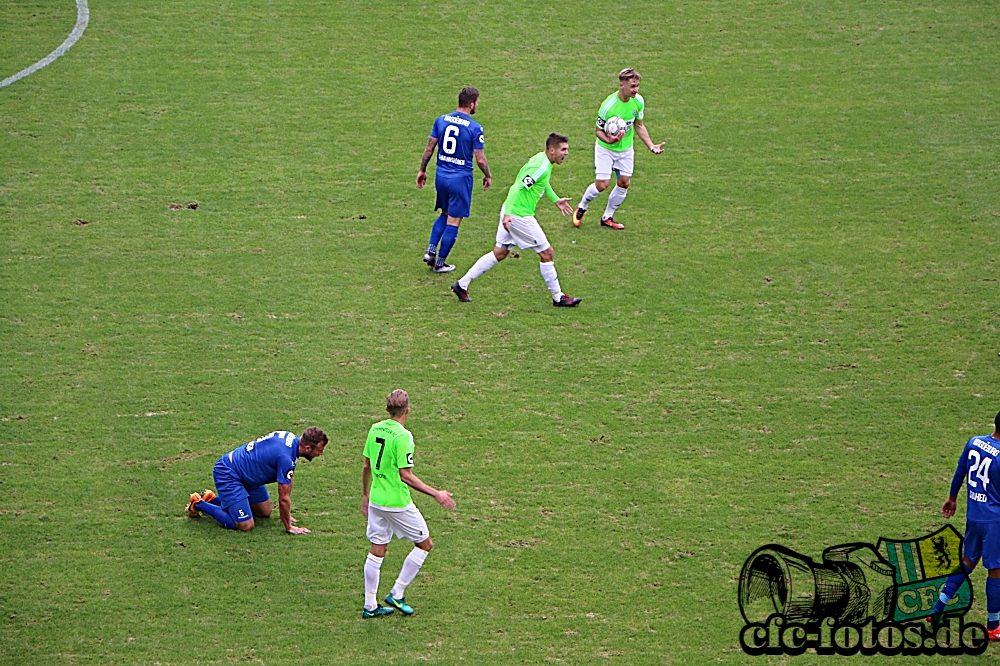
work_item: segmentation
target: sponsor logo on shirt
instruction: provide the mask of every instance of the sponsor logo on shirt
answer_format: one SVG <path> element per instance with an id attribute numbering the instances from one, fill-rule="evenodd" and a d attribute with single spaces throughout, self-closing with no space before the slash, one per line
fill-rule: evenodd
<path id="1" fill-rule="evenodd" d="M 407 464 L 412 465 L 413 465 L 413 454 L 411 453 L 407 453 L 406 456 Z"/>
<path id="2" fill-rule="evenodd" d="M 530 176 L 526 176 L 522 181 L 525 187 L 529 189 L 534 185 L 536 181 Z"/>

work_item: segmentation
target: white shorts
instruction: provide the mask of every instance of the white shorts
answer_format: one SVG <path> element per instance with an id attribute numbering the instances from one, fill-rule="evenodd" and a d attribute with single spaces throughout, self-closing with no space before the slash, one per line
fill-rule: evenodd
<path id="1" fill-rule="evenodd" d="M 523 250 L 531 249 L 540 253 L 551 247 L 542 229 L 534 217 L 527 217 L 511 216 L 510 231 L 506 230 L 503 225 L 504 211 L 501 207 L 500 219 L 496 236 L 496 245 L 508 249 L 512 246 L 516 246 Z"/>
<path id="2" fill-rule="evenodd" d="M 632 176 L 634 171 L 634 148 L 630 148 L 624 151 L 614 151 L 601 146 L 595 142 L 595 180 L 611 180 L 612 171 L 616 170 L 620 176 Z"/>
<path id="3" fill-rule="evenodd" d="M 430 537 L 429 530 L 422 515 L 414 504 L 401 510 L 389 510 L 369 504 L 367 532 L 367 539 L 372 543 L 378 545 L 385 545 L 391 542 L 394 535 L 399 539 L 406 539 L 418 544 Z"/>

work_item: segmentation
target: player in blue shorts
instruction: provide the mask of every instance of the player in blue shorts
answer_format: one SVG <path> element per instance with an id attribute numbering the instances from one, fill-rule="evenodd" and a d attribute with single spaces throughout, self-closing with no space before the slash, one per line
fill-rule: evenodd
<path id="1" fill-rule="evenodd" d="M 460 90 L 457 111 L 437 117 L 433 125 L 422 159 L 416 182 L 417 187 L 422 189 L 427 179 L 426 169 L 436 146 L 437 154 L 435 183 L 437 195 L 435 209 L 442 211 L 432 226 L 428 247 L 423 259 L 436 273 L 448 273 L 456 267 L 445 262 L 456 241 L 461 221 L 470 215 L 473 186 L 473 159 L 484 175 L 483 182 L 484 191 L 491 187 L 491 175 L 484 151 L 483 127 L 470 117 L 476 113 L 480 95 L 476 88 L 467 87 Z"/>
<path id="2" fill-rule="evenodd" d="M 976 566 L 980 558 L 988 571 L 986 590 L 988 636 L 991 641 L 1000 641 L 1000 486 L 1000 470 L 998 470 L 1000 454 L 1000 412 L 995 417 L 993 434 L 973 437 L 965 445 L 952 481 L 949 497 L 942 507 L 942 515 L 949 519 L 955 514 L 958 495 L 963 485 L 968 493 L 963 561 L 965 574 L 959 573 L 948 578 L 932 611 L 935 616 L 940 615 L 965 578 Z"/>
<path id="3" fill-rule="evenodd" d="M 293 534 L 309 534 L 310 530 L 292 525 L 295 521 L 290 514 L 290 499 L 296 462 L 300 457 L 310 461 L 322 454 L 328 441 L 327 435 L 318 427 L 308 427 L 300 438 L 287 431 L 272 432 L 223 455 L 215 464 L 213 474 L 218 495 L 208 489 L 204 494 L 192 493 L 186 513 L 194 518 L 201 512 L 208 514 L 225 528 L 249 531 L 254 528 L 254 516 L 265 518 L 271 516 L 272 506 L 265 484 L 278 482 L 279 516 L 287 532 Z"/>

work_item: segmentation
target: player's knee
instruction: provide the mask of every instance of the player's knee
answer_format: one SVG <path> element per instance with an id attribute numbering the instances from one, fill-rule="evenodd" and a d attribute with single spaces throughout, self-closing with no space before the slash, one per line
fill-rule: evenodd
<path id="1" fill-rule="evenodd" d="M 246 532 L 251 531 L 254 527 L 254 521 L 255 520 L 251 519 L 246 521 L 236 523 L 237 529 L 242 532 Z"/>
<path id="2" fill-rule="evenodd" d="M 433 547 L 432 539 L 429 537 L 422 542 L 414 544 L 416 547 L 427 552 L 431 551 Z"/>
<path id="3" fill-rule="evenodd" d="M 262 504 L 252 506 L 252 511 L 255 517 L 268 518 L 272 515 L 272 507 L 270 502 Z"/>
<path id="4" fill-rule="evenodd" d="M 509 249 L 499 246 L 495 246 L 493 252 L 495 257 L 498 261 L 502 261 L 507 257 L 509 253 Z"/>
<path id="5" fill-rule="evenodd" d="M 549 263 L 554 261 L 554 250 L 551 246 L 549 248 L 538 253 L 539 258 L 541 262 Z"/>
<path id="6" fill-rule="evenodd" d="M 387 552 L 387 544 L 372 544 L 370 549 L 370 553 L 376 557 L 384 557 Z"/>
<path id="7" fill-rule="evenodd" d="M 603 192 L 610 184 L 610 180 L 597 180 L 594 185 L 599 192 Z"/>
<path id="8" fill-rule="evenodd" d="M 617 180 L 617 185 L 623 189 L 627 189 L 630 185 L 630 177 L 624 176 L 620 176 Z"/>

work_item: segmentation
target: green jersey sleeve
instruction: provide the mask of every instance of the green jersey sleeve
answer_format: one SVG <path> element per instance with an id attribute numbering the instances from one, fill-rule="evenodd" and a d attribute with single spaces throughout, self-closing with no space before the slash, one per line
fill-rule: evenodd
<path id="1" fill-rule="evenodd" d="M 405 468 L 412 468 L 414 465 L 413 461 L 414 445 L 412 434 L 408 431 L 404 431 L 396 440 L 396 467 L 400 469 Z"/>
<path id="2" fill-rule="evenodd" d="M 549 183 L 546 183 L 544 194 L 553 202 L 557 202 L 559 198 Z"/>

